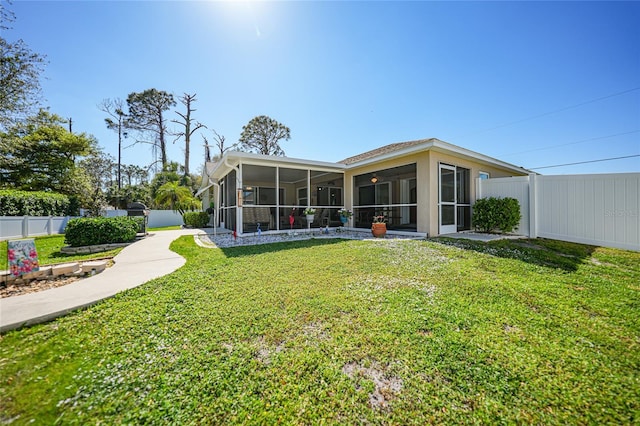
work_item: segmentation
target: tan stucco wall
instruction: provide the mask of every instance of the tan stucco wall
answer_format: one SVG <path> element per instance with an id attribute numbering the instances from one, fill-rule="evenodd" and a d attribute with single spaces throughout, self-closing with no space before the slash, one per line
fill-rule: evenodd
<path id="1" fill-rule="evenodd" d="M 417 195 L 417 232 L 426 233 L 430 236 L 438 235 L 439 231 L 438 186 L 438 172 L 440 163 L 467 168 L 471 170 L 471 178 L 470 187 L 472 204 L 475 200 L 475 193 L 476 181 L 481 171 L 489 173 L 491 178 L 521 175 L 527 175 L 523 172 L 519 174 L 507 169 L 505 169 L 453 155 L 430 150 L 415 154 L 350 169 L 345 172 L 345 196 L 346 208 L 353 209 L 353 177 L 361 174 L 370 173 L 385 169 L 416 163 Z"/>
<path id="2" fill-rule="evenodd" d="M 519 174 L 510 170 L 488 165 L 487 164 L 456 156 L 435 151 L 429 151 L 429 167 L 428 178 L 430 183 L 429 205 L 428 232 L 431 237 L 439 234 L 439 217 L 438 200 L 439 164 L 442 163 L 458 167 L 462 167 L 470 169 L 470 189 L 471 203 L 475 203 L 476 193 L 476 181 L 481 171 L 489 173 L 491 178 L 505 177 L 523 175 L 527 175 L 524 172 Z"/>

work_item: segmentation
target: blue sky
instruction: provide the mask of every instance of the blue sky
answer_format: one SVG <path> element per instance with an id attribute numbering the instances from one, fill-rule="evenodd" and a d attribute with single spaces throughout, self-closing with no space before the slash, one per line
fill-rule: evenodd
<path id="1" fill-rule="evenodd" d="M 178 94 L 197 93 L 195 118 L 226 137 L 229 144 L 238 141 L 242 126 L 256 115 L 267 115 L 290 127 L 292 139 L 281 144 L 287 156 L 333 162 L 389 143 L 435 137 L 528 168 L 565 164 L 640 154 L 640 2 L 309 2 L 15 1 L 12 7 L 17 21 L 3 36 L 11 40 L 21 38 L 35 51 L 48 56 L 42 95 L 53 113 L 73 118 L 74 131 L 94 134 L 106 152 L 117 155 L 117 136 L 104 127 L 104 114 L 95 106 L 105 98 L 126 98 L 130 92 L 154 88 Z M 537 170 L 544 174 L 640 172 L 640 157 Z M 153 159 L 149 147 L 141 145 L 123 150 L 123 163 L 146 165 Z M 192 141 L 191 169 L 196 172 L 204 160 L 201 136 Z M 169 146 L 169 159 L 183 163 L 182 143 Z"/>

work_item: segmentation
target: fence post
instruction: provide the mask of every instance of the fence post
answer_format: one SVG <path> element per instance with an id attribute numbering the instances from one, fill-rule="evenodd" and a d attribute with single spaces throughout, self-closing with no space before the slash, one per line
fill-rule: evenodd
<path id="1" fill-rule="evenodd" d="M 23 238 L 27 238 L 29 235 L 29 216 L 23 216 L 22 232 L 22 236 Z"/>
<path id="2" fill-rule="evenodd" d="M 48 235 L 52 235 L 53 227 L 53 216 L 50 215 L 48 218 L 47 229 L 47 233 Z"/>
<path id="3" fill-rule="evenodd" d="M 529 203 L 529 238 L 537 238 L 537 198 L 536 177 L 536 173 L 530 173 L 528 181 Z"/>
<path id="4" fill-rule="evenodd" d="M 481 199 L 482 197 L 482 179 L 478 177 L 477 179 L 476 177 L 476 200 Z"/>

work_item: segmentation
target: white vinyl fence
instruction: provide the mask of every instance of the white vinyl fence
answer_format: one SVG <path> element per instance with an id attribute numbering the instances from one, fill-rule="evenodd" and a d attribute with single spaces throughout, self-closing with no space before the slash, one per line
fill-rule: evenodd
<path id="1" fill-rule="evenodd" d="M 22 216 L 12 217 L 0 216 L 0 240 L 23 238 L 34 236 L 40 236 L 64 233 L 63 232 L 68 222 L 72 217 L 61 217 L 45 216 L 41 217 L 29 216 Z"/>
<path id="2" fill-rule="evenodd" d="M 15 239 L 47 235 L 59 234 L 63 233 L 68 222 L 72 217 L 61 217 L 45 216 L 41 217 L 29 216 L 16 216 L 14 217 L 0 216 L 0 240 Z M 148 227 L 156 228 L 159 227 L 182 225 L 183 221 L 182 216 L 178 213 L 168 210 L 150 210 L 148 223 Z M 127 210 L 106 210 L 105 217 L 123 216 L 127 215 Z"/>
<path id="3" fill-rule="evenodd" d="M 171 210 L 150 210 L 147 227 L 154 228 L 170 226 L 183 225 L 183 220 L 180 214 Z M 106 217 L 124 216 L 128 215 L 126 210 L 107 210 L 105 213 Z"/>
<path id="4" fill-rule="evenodd" d="M 563 175 L 545 176 L 532 174 L 525 177 L 519 177 L 478 180 L 477 186 L 477 198 L 494 197 L 510 197 L 518 199 L 521 207 L 522 219 L 517 233 L 533 238 L 540 237 L 603 246 L 635 250 L 640 250 L 640 173 L 621 173 L 616 174 Z"/>

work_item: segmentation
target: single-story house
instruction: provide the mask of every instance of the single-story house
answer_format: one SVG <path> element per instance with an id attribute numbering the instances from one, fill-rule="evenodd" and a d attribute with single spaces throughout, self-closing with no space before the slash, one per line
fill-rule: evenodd
<path id="1" fill-rule="evenodd" d="M 341 226 L 338 210 L 345 207 L 354 213 L 347 227 L 370 229 L 373 216 L 384 215 L 389 232 L 409 232 L 430 236 L 457 232 L 471 229 L 471 209 L 475 199 L 476 179 L 529 175 L 528 170 L 458 146 L 433 138 L 392 144 L 334 163 L 231 151 L 216 162 L 207 162 L 204 167 L 202 185 L 197 195 L 202 196 L 205 209 L 213 202 L 217 226 L 237 231 L 239 235 L 246 233 L 307 229 L 308 223 L 303 212 L 306 207 L 314 207 L 315 213 L 311 228 Z"/>

